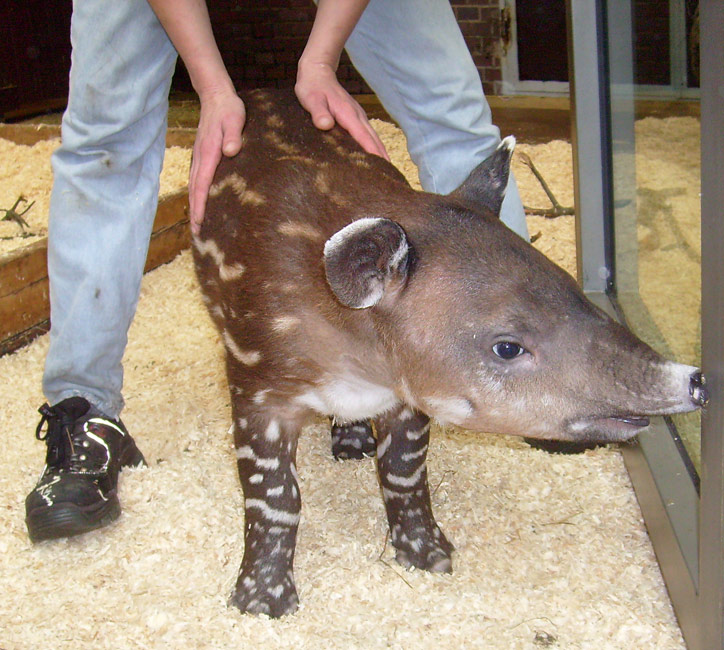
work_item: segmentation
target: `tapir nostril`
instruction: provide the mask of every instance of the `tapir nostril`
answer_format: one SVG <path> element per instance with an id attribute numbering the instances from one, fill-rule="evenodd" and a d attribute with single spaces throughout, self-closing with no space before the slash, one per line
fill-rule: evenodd
<path id="1" fill-rule="evenodd" d="M 703 407 L 707 405 L 709 398 L 708 391 L 705 386 L 706 381 L 705 377 L 699 370 L 691 375 L 690 379 L 689 390 L 692 399 L 697 406 Z"/>

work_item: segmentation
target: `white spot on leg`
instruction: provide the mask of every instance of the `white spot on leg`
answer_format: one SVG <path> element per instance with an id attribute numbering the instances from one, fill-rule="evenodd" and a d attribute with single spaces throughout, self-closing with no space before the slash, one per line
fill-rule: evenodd
<path id="1" fill-rule="evenodd" d="M 391 445 L 392 437 L 391 435 L 387 435 L 380 443 L 377 447 L 377 457 L 378 459 L 382 458 L 390 446 Z"/>
<path id="2" fill-rule="evenodd" d="M 236 453 L 237 459 L 249 459 L 256 460 L 257 456 L 252 447 L 248 445 L 236 448 Z"/>
<path id="3" fill-rule="evenodd" d="M 425 471 L 426 466 L 423 462 L 411 476 L 407 477 L 397 475 L 389 473 L 386 477 L 391 484 L 403 487 L 412 487 L 418 483 L 423 472 Z"/>
<path id="4" fill-rule="evenodd" d="M 269 424 L 265 432 L 265 437 L 268 441 L 273 442 L 279 439 L 280 435 L 280 426 L 278 420 L 272 420 Z"/>
<path id="5" fill-rule="evenodd" d="M 266 502 L 260 499 L 246 499 L 245 504 L 246 508 L 251 509 L 256 509 L 268 520 L 288 525 L 298 525 L 300 517 L 299 513 L 291 512 L 270 507 Z"/>
<path id="6" fill-rule="evenodd" d="M 278 469 L 280 464 L 279 459 L 275 457 L 266 458 L 257 456 L 252 447 L 248 445 L 236 449 L 236 455 L 237 459 L 242 460 L 244 459 L 253 460 L 256 466 L 261 469 L 274 470 Z"/>
<path id="7" fill-rule="evenodd" d="M 292 476 L 297 484 L 299 483 L 299 477 L 295 463 L 291 463 L 290 468 L 290 469 Z"/>
<path id="8" fill-rule="evenodd" d="M 413 452 L 406 453 L 401 456 L 401 460 L 405 462 L 419 458 L 425 455 L 428 449 L 428 445 L 424 445 L 420 450 Z"/>
<path id="9" fill-rule="evenodd" d="M 420 430 L 407 430 L 406 435 L 407 439 L 413 441 L 418 440 L 429 431 L 429 424 L 428 424 Z"/>

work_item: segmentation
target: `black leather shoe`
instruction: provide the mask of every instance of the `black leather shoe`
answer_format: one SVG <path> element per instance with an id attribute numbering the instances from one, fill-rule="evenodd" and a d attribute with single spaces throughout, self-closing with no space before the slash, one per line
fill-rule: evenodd
<path id="1" fill-rule="evenodd" d="M 34 542 L 73 536 L 105 526 L 119 517 L 121 510 L 117 494 L 118 475 L 122 467 L 143 465 L 146 461 L 121 421 L 108 418 L 82 397 L 71 397 L 52 407 L 45 403 L 39 410 L 42 417 L 36 431 L 36 437 L 47 442 L 46 466 L 36 486 L 26 499 L 26 522 L 30 539 Z M 43 435 L 43 427 L 47 422 L 47 427 Z"/>

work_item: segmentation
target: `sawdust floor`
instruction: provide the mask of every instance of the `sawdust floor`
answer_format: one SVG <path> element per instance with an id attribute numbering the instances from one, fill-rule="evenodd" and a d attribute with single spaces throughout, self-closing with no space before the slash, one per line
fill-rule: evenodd
<path id="1" fill-rule="evenodd" d="M 0 220 L 0 256 L 28 245 L 47 236 L 48 216 L 52 183 L 51 155 L 60 145 L 60 138 L 42 140 L 31 146 L 18 144 L 0 137 L 0 210 L 0 216 L 5 216 L 4 210 L 11 208 L 21 196 L 22 199 L 15 211 L 20 213 L 27 210 L 22 216 L 26 226 L 11 220 Z M 170 193 L 187 186 L 190 165 L 191 149 L 175 146 L 166 149 L 160 181 L 160 196 Z"/>
<path id="2" fill-rule="evenodd" d="M 297 614 L 278 621 L 244 615 L 225 604 L 236 578 L 243 551 L 243 510 L 229 428 L 230 412 L 219 340 L 200 299 L 188 251 L 146 276 L 125 359 L 125 422 L 149 460 L 149 467 L 124 472 L 119 489 L 124 515 L 113 526 L 76 539 L 31 545 L 25 530 L 23 502 L 43 465 L 44 445 L 34 440 L 47 335 L 17 353 L 0 358 L 4 405 L 0 412 L 0 456 L 4 460 L 0 483 L 0 648 L 226 648 L 230 647 L 359 648 L 457 648 L 680 649 L 685 648 L 619 452 L 611 447 L 571 457 L 553 456 L 527 447 L 520 439 L 434 428 L 429 455 L 429 474 L 437 520 L 456 547 L 452 576 L 405 571 L 395 563 L 390 546 L 385 544 L 386 523 L 372 460 L 338 463 L 330 457 L 328 424 L 321 419 L 303 430 L 298 456 L 303 505 L 296 560 L 296 579 L 302 606 Z M 542 233 L 536 244 L 570 271 L 575 263 L 572 217 L 554 220 L 530 219 L 531 234 Z M 568 177 L 555 191 L 562 204 L 571 205 L 569 154 L 559 161 Z M 394 160 L 407 171 L 403 144 L 388 142 Z M 518 175 L 525 202 L 536 206 L 539 199 L 525 191 L 523 174 Z M 397 135 L 381 125 L 383 140 Z"/>

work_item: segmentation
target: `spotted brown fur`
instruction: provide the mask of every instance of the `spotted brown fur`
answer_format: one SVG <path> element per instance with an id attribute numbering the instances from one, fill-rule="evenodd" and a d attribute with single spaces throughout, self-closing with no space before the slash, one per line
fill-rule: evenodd
<path id="1" fill-rule="evenodd" d="M 393 545 L 401 565 L 437 572 L 452 571 L 452 546 L 433 518 L 426 468 L 430 416 L 472 429 L 569 440 L 624 440 L 643 419 L 630 416 L 691 410 L 705 401 L 691 383 L 692 367 L 669 363 L 588 302 L 574 281 L 496 219 L 505 191 L 513 142 L 507 139 L 453 194 L 440 196 L 414 191 L 391 164 L 364 151 L 340 128 L 320 133 L 290 91 L 263 91 L 246 96 L 247 118 L 240 155 L 220 162 L 209 196 L 206 217 L 194 242 L 194 259 L 204 298 L 225 345 L 237 462 L 245 500 L 244 558 L 231 601 L 243 611 L 280 616 L 298 608 L 292 567 L 301 505 L 296 465 L 297 440 L 302 426 L 314 411 L 335 417 L 335 455 L 375 455 Z M 353 423 L 371 418 L 377 435 L 375 442 L 370 430 Z M 495 353 L 502 341 L 506 355 Z"/>

